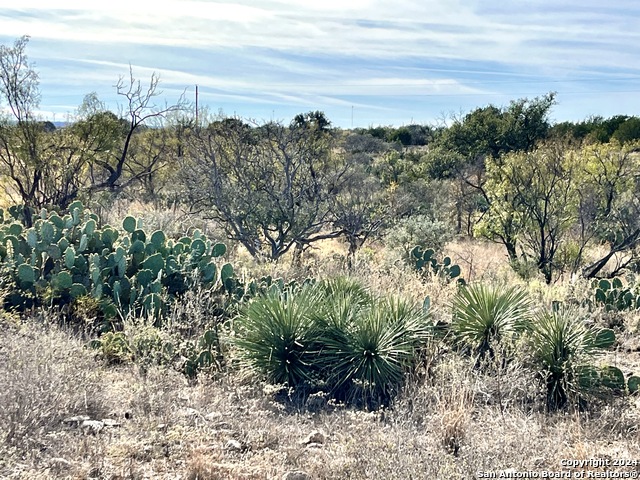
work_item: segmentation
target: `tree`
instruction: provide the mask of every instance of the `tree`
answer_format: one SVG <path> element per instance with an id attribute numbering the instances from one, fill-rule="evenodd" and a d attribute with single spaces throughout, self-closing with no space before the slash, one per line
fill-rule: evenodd
<path id="1" fill-rule="evenodd" d="M 424 167 L 426 175 L 430 178 L 435 179 L 449 179 L 453 178 L 459 174 L 465 162 L 464 156 L 460 153 L 454 150 L 447 149 L 442 145 L 436 145 L 427 152 L 420 160 Z"/>
<path id="2" fill-rule="evenodd" d="M 457 196 L 459 202 L 469 198 L 473 191 L 480 192 L 485 201 L 486 208 L 481 217 L 473 229 L 474 235 L 484 237 L 497 243 L 501 243 L 505 248 L 510 261 L 514 266 L 519 259 L 517 249 L 520 232 L 522 227 L 520 218 L 516 213 L 518 202 L 516 193 L 503 174 L 500 163 L 489 160 L 486 165 L 487 169 L 486 176 L 487 180 L 478 179 L 475 183 L 465 180 L 460 183 L 461 194 Z M 474 185 L 471 192 L 463 190 L 470 185 Z M 460 212 L 458 216 L 460 223 Z"/>
<path id="3" fill-rule="evenodd" d="M 619 127 L 627 121 L 629 117 L 625 115 L 617 115 L 607 119 L 603 119 L 602 117 L 593 117 L 592 120 L 591 130 L 586 138 L 591 142 L 608 143 Z"/>
<path id="4" fill-rule="evenodd" d="M 37 205 L 39 189 L 43 180 L 43 164 L 40 154 L 42 148 L 40 140 L 44 130 L 33 115 L 39 104 L 39 82 L 38 75 L 29 63 L 25 50 L 29 40 L 28 35 L 15 40 L 14 47 L 0 46 L 0 92 L 9 109 L 9 113 L 0 120 L 0 161 L 2 165 L 2 175 L 8 178 L 25 205 Z M 30 216 L 25 208 L 27 223 L 30 223 Z"/>
<path id="5" fill-rule="evenodd" d="M 130 165 L 130 154 L 135 141 L 135 135 L 147 127 L 161 128 L 163 120 L 168 114 L 185 110 L 187 105 L 183 94 L 176 103 L 171 105 L 166 104 L 161 106 L 156 103 L 156 98 L 163 93 L 158 89 L 159 83 L 159 77 L 153 72 L 148 86 L 144 87 L 139 79 L 135 78 L 131 66 L 128 78 L 120 77 L 115 87 L 118 95 L 124 98 L 121 118 L 127 122 L 123 124 L 122 136 L 115 149 L 103 152 L 106 154 L 95 158 L 91 185 L 89 189 L 89 193 L 105 190 L 116 193 L 121 191 L 133 183 L 148 180 L 149 176 L 157 166 L 158 157 L 151 157 L 151 164 L 143 166 L 136 160 L 137 166 Z M 107 132 L 113 131 L 114 125 L 113 118 L 108 118 L 108 113 L 103 109 L 94 114 L 91 118 L 94 122 L 102 119 L 107 120 L 107 124 L 103 126 Z M 159 140 L 165 140 L 160 135 Z"/>
<path id="6" fill-rule="evenodd" d="M 383 140 L 366 133 L 351 133 L 344 139 L 343 147 L 349 156 L 367 156 L 369 160 L 369 164 L 373 162 L 372 155 L 382 153 L 390 148 L 388 144 Z"/>
<path id="7" fill-rule="evenodd" d="M 504 130 L 504 112 L 496 106 L 490 105 L 486 107 L 479 108 L 468 114 L 461 120 L 456 120 L 441 136 L 438 143 L 448 149 L 458 153 L 464 157 L 467 163 L 474 163 L 488 156 L 496 157 L 508 149 L 501 140 L 501 135 Z"/>
<path id="8" fill-rule="evenodd" d="M 47 205 L 66 206 L 76 197 L 83 181 L 87 159 L 87 147 L 66 129 L 58 129 L 50 122 L 39 121 L 35 115 L 40 100 L 38 75 L 27 59 L 26 50 L 29 38 L 25 36 L 15 41 L 13 47 L 0 46 L 0 89 L 1 97 L 8 105 L 8 113 L 0 119 L 0 172 L 10 196 L 15 202 L 24 204 L 24 217 L 27 224 L 31 223 L 29 206 L 37 208 Z"/>
<path id="9" fill-rule="evenodd" d="M 485 178 L 485 161 L 490 158 L 497 159 L 511 152 L 522 151 L 530 151 L 548 136 L 550 126 L 548 118 L 551 107 L 555 104 L 555 93 L 550 93 L 544 96 L 531 99 L 521 99 L 511 102 L 508 108 L 503 108 L 492 105 L 476 109 L 463 117 L 455 120 L 451 126 L 440 133 L 423 159 L 429 173 L 437 178 L 454 178 L 468 185 L 456 188 L 457 194 L 456 201 L 458 232 L 462 231 L 463 217 L 466 217 L 467 231 L 471 230 L 471 219 L 475 217 L 482 218 L 491 199 L 483 185 Z M 515 239 L 512 235 L 512 218 L 505 216 L 498 218 L 494 215 L 493 219 L 484 225 L 502 225 L 497 229 L 491 229 L 489 236 L 494 239 L 501 238 L 501 242 L 507 247 L 511 261 L 516 259 Z M 473 212 L 474 205 L 480 207 L 479 215 Z"/>
<path id="10" fill-rule="evenodd" d="M 506 123 L 506 127 L 503 133 L 503 141 L 506 147 L 504 151 L 530 151 L 536 147 L 539 142 L 547 138 L 550 129 L 549 114 L 552 107 L 556 104 L 555 93 L 551 92 L 541 97 L 537 97 L 533 100 L 521 99 L 511 102 L 505 116 Z"/>
<path id="11" fill-rule="evenodd" d="M 267 257 L 275 261 L 294 247 L 299 252 L 317 240 L 340 236 L 343 231 L 336 229 L 322 230 L 331 226 L 331 200 L 344 182 L 348 167 L 343 157 L 337 154 L 335 135 L 324 115 L 314 112 L 310 114 L 297 116 L 289 126 L 276 122 L 249 124 L 234 118 L 221 119 L 194 133 L 190 139 L 190 151 L 184 161 L 181 176 L 192 210 L 221 222 L 229 238 L 239 241 L 253 257 Z"/>
<path id="12" fill-rule="evenodd" d="M 638 263 L 640 256 L 638 249 L 640 245 L 640 158 L 637 152 L 637 145 L 631 144 L 621 145 L 614 141 L 608 144 L 596 144 L 584 146 L 579 153 L 584 165 L 580 173 L 578 195 L 580 206 L 578 219 L 581 245 L 589 244 L 606 248 L 606 252 L 583 267 L 582 274 L 588 278 L 598 277 L 612 260 L 618 260 L 617 264 L 610 270 L 610 275 L 615 275 L 623 269 Z"/>
<path id="13" fill-rule="evenodd" d="M 578 168 L 575 155 L 557 144 L 548 144 L 530 152 L 512 152 L 498 159 L 487 160 L 487 179 L 484 189 L 490 201 L 489 213 L 483 221 L 491 234 L 507 238 L 512 242 L 519 241 L 526 256 L 532 256 L 547 283 L 551 283 L 555 271 L 563 267 L 556 262 L 556 255 L 575 221 L 577 208 L 576 179 Z"/>
<path id="14" fill-rule="evenodd" d="M 496 158 L 503 154 L 515 151 L 531 151 L 538 142 L 547 138 L 550 126 L 548 117 L 551 108 L 555 103 L 555 93 L 550 94 L 530 100 L 525 98 L 510 102 L 509 108 L 502 108 L 492 105 L 476 109 L 460 119 L 456 119 L 453 124 L 440 135 L 436 143 L 463 156 L 468 164 L 474 164 L 490 156 Z"/>
<path id="15" fill-rule="evenodd" d="M 81 194 L 91 194 L 104 190 L 118 192 L 135 182 L 149 177 L 154 168 L 138 168 L 128 164 L 135 134 L 149 123 L 162 120 L 166 114 L 184 108 L 183 96 L 175 105 L 159 107 L 153 101 L 161 92 L 157 90 L 159 78 L 153 73 L 148 88 L 143 88 L 141 82 L 136 80 L 131 69 L 128 82 L 121 77 L 116 86 L 118 94 L 126 99 L 125 120 L 108 111 L 95 94 L 88 94 L 79 110 L 79 121 L 71 127 L 57 130 L 48 122 L 39 122 L 35 115 L 40 99 L 38 75 L 27 59 L 26 48 L 29 38 L 25 36 L 15 41 L 13 47 L 0 46 L 0 99 L 8 104 L 8 114 L 0 118 L 0 175 L 10 191 L 14 193 L 25 206 L 25 221 L 30 224 L 29 208 L 54 205 L 65 207 Z"/>
<path id="16" fill-rule="evenodd" d="M 622 144 L 636 141 L 640 140 L 640 118 L 636 117 L 631 117 L 622 123 L 612 135 L 612 139 Z"/>
<path id="17" fill-rule="evenodd" d="M 555 274 L 569 265 L 574 273 L 580 272 L 585 278 L 617 274 L 625 268 L 638 268 L 640 259 L 640 157 L 634 144 L 621 145 L 613 141 L 608 144 L 587 144 L 579 149 L 569 148 L 556 142 L 547 144 L 531 152 L 513 152 L 500 158 L 487 160 L 487 180 L 483 188 L 490 204 L 489 210 L 478 226 L 476 232 L 503 243 L 507 249 L 511 260 L 518 260 L 516 246 L 525 258 L 532 257 L 548 283 Z M 562 249 L 569 253 L 564 260 L 557 257 Z M 600 256 L 593 257 L 593 252 L 603 252 Z"/>
<path id="18" fill-rule="evenodd" d="M 583 121 L 575 123 L 571 122 L 563 122 L 555 125 L 550 129 L 549 134 L 552 138 L 562 139 L 566 141 L 575 141 L 578 143 L 607 143 L 613 139 L 623 143 L 637 137 L 637 123 L 634 118 L 623 115 L 618 115 L 606 119 L 600 116 L 592 116 Z M 621 133 L 616 133 L 621 129 Z"/>
<path id="19" fill-rule="evenodd" d="M 356 252 L 368 239 L 379 233 L 390 220 L 392 210 L 379 179 L 367 173 L 366 169 L 357 167 L 348 174 L 348 181 L 344 182 L 342 187 L 331 200 L 331 223 L 335 231 L 341 232 L 348 245 L 347 265 L 351 269 Z"/>

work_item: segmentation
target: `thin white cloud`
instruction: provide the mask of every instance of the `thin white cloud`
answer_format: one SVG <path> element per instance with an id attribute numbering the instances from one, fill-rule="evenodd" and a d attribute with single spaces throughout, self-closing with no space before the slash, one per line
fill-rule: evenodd
<path id="1" fill-rule="evenodd" d="M 593 88 L 595 82 L 580 86 L 580 78 L 616 76 L 618 80 L 640 75 L 640 59 L 635 47 L 640 38 L 637 28 L 640 9 L 632 0 L 620 0 L 606 4 L 596 0 L 536 1 L 496 5 L 478 0 L 365 0 L 309 2 L 305 0 L 251 0 L 223 1 L 167 0 L 152 6 L 145 2 L 114 0 L 107 2 L 23 0 L 19 3 L 0 0 L 0 31 L 6 43 L 23 34 L 33 35 L 28 54 L 41 66 L 42 90 L 62 89 L 66 85 L 84 93 L 95 90 L 108 94 L 119 75 L 127 74 L 130 61 L 141 79 L 158 72 L 168 92 L 180 91 L 180 86 L 201 84 L 204 95 L 230 102 L 285 103 L 295 106 L 326 105 L 340 108 L 355 104 L 369 108 L 388 108 L 374 98 L 482 95 L 550 89 L 546 80 L 566 89 Z M 181 53 L 188 52 L 188 58 L 180 58 Z M 519 84 L 517 78 L 530 79 Z"/>
<path id="2" fill-rule="evenodd" d="M 537 65 L 542 63 L 561 66 L 589 65 L 604 60 L 625 64 L 629 57 L 615 52 L 627 50 L 632 38 L 640 38 L 636 30 L 614 28 L 630 23 L 623 13 L 611 14 L 599 23 L 592 21 L 603 16 L 582 11 L 563 11 L 548 14 L 524 9 L 506 16 L 499 12 L 477 13 L 472 2 L 452 1 L 410 1 L 308 2 L 298 1 L 278 2 L 256 1 L 244 3 L 166 0 L 152 8 L 146 3 L 116 0 L 110 3 L 63 1 L 43 8 L 43 2 L 28 0 L 20 4 L 19 11 L 30 15 L 10 15 L 0 18 L 0 28 L 6 35 L 17 36 L 29 31 L 40 38 L 81 42 L 98 42 L 108 44 L 135 44 L 208 48 L 235 47 L 259 47 L 294 52 L 311 52 L 327 54 L 349 54 L 367 57 L 391 57 L 406 56 L 463 59 Z M 600 56 L 577 47 L 569 57 L 552 45 L 541 43 L 550 39 L 578 42 L 598 42 L 602 47 Z"/>

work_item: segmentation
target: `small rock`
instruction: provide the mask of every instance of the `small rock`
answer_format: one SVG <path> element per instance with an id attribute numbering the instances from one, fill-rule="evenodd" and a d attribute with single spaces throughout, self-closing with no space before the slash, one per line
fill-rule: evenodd
<path id="1" fill-rule="evenodd" d="M 81 424 L 81 428 L 86 431 L 92 433 L 98 433 L 103 429 L 105 425 L 102 421 L 94 420 L 86 420 Z"/>
<path id="2" fill-rule="evenodd" d="M 232 452 L 243 452 L 245 449 L 242 444 L 242 443 L 237 440 L 233 439 L 231 439 L 226 442 L 225 446 L 225 450 Z"/>
<path id="3" fill-rule="evenodd" d="M 158 424 L 156 428 L 157 430 L 162 431 L 166 430 L 168 427 L 168 425 L 164 423 L 160 424 Z"/>
<path id="4" fill-rule="evenodd" d="M 63 423 L 68 425 L 71 426 L 77 427 L 81 425 L 84 421 L 86 421 L 90 420 L 90 416 L 81 415 L 77 415 L 79 416 L 74 416 L 63 419 Z"/>
<path id="5" fill-rule="evenodd" d="M 115 420 L 106 418 L 101 420 L 105 427 L 112 427 L 110 428 L 120 427 L 121 425 L 121 423 Z"/>
<path id="6" fill-rule="evenodd" d="M 193 408 L 187 407 L 180 409 L 178 413 L 178 414 L 183 417 L 187 418 L 192 417 L 200 417 L 201 413 L 197 410 Z"/>
<path id="7" fill-rule="evenodd" d="M 52 468 L 54 468 L 58 470 L 63 469 L 67 469 L 71 467 L 72 463 L 69 461 L 61 457 L 55 457 L 50 460 L 50 464 Z"/>
<path id="8" fill-rule="evenodd" d="M 322 432 L 318 431 L 312 431 L 303 441 L 302 439 L 301 444 L 305 445 L 316 444 L 324 444 L 325 440 L 325 436 Z"/>
<path id="9" fill-rule="evenodd" d="M 282 480 L 311 480 L 311 476 L 304 472 L 300 471 L 290 471 L 286 473 L 282 476 Z"/>
<path id="10" fill-rule="evenodd" d="M 543 468 L 546 462 L 546 461 L 544 457 L 537 457 L 533 459 L 533 460 L 535 467 L 540 469 Z"/>

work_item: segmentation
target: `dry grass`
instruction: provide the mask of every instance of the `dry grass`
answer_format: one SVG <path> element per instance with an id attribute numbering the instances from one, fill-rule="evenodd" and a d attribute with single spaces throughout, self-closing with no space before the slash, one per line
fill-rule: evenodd
<path id="1" fill-rule="evenodd" d="M 371 413 L 331 402 L 319 395 L 306 401 L 295 396 L 288 400 L 285 392 L 231 367 L 214 378 L 201 375 L 198 382 L 191 382 L 168 366 L 106 365 L 77 337 L 51 324 L 46 315 L 21 323 L 6 317 L 0 323 L 0 478 L 202 479 L 281 479 L 286 472 L 305 471 L 312 479 L 475 479 L 478 471 L 522 470 L 561 470 L 560 459 L 617 458 L 640 459 L 640 399 L 614 398 L 588 413 L 574 412 L 549 415 L 544 412 L 544 394 L 537 379 L 518 362 L 490 365 L 479 371 L 471 361 L 437 344 L 390 408 Z M 420 301 L 429 294 L 436 318 L 445 318 L 454 287 L 436 282 L 425 282 L 401 264 L 373 258 L 377 252 L 363 252 L 351 274 L 377 292 L 399 294 Z M 260 267 L 261 273 L 292 278 L 308 275 L 327 277 L 346 273 L 337 243 L 306 259 L 304 268 L 285 263 Z M 461 242 L 450 246 L 449 253 L 462 264 L 463 255 L 478 256 L 469 270 L 474 279 L 516 282 L 500 265 L 494 247 Z M 119 426 L 106 426 L 97 432 L 65 424 L 62 420 L 73 415 L 85 415 L 95 420 L 112 419 Z M 543 302 L 556 298 L 569 298 L 577 288 L 565 285 L 530 287 Z M 624 341 L 629 346 L 637 339 L 638 319 L 629 315 Z M 620 365 L 637 365 L 637 351 L 623 349 L 617 354 Z"/>
<path id="2" fill-rule="evenodd" d="M 2 446 L 0 469 L 1 478 L 111 478 L 259 479 L 280 478 L 285 472 L 300 470 L 316 479 L 371 478 L 399 479 L 473 478 L 476 471 L 509 469 L 558 470 L 560 458 L 640 458 L 640 445 L 637 440 L 638 407 L 620 401 L 593 414 L 550 415 L 516 404 L 523 389 L 533 389 L 526 375 L 511 372 L 510 387 L 499 394 L 495 376 L 474 371 L 467 360 L 449 353 L 408 385 L 391 409 L 369 413 L 330 403 L 320 410 L 285 401 L 275 389 L 253 379 L 247 382 L 231 371 L 216 381 L 203 378 L 199 383 L 189 383 L 182 375 L 162 367 L 151 367 L 143 376 L 135 365 L 108 367 L 94 361 L 91 351 L 84 350 L 82 343 L 59 330 L 26 323 L 19 327 L 3 326 L 0 391 Z M 64 417 L 80 414 L 116 420 L 121 425 L 92 433 L 62 424 Z M 321 443 L 306 444 L 305 438 L 315 431 L 321 432 Z"/>

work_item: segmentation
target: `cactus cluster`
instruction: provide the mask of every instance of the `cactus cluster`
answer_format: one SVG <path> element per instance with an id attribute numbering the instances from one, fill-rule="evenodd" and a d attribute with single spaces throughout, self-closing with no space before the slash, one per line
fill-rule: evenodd
<path id="1" fill-rule="evenodd" d="M 222 359 L 218 333 L 216 329 L 208 329 L 196 341 L 195 343 L 189 342 L 186 349 L 187 353 L 181 367 L 184 374 L 189 377 L 195 377 L 201 369 L 207 368 L 215 365 L 219 365 Z"/>
<path id="2" fill-rule="evenodd" d="M 599 368 L 594 366 L 581 366 L 576 370 L 579 387 L 583 390 L 590 390 L 598 388 L 606 388 L 620 393 L 637 394 L 640 388 L 640 377 L 633 375 L 629 375 L 626 379 L 624 374 L 620 368 L 613 366 L 604 366 Z"/>
<path id="3" fill-rule="evenodd" d="M 415 246 L 410 253 L 411 265 L 418 271 L 422 273 L 436 276 L 447 281 L 451 281 L 455 279 L 461 284 L 465 283 L 464 279 L 460 277 L 461 271 L 460 265 L 452 264 L 450 257 L 445 257 L 441 263 L 436 259 L 434 249 L 428 249 L 424 250 L 421 246 Z"/>
<path id="4" fill-rule="evenodd" d="M 596 280 L 593 283 L 595 303 L 603 305 L 607 311 L 616 311 L 636 309 L 640 308 L 640 295 L 635 294 L 630 287 L 625 287 L 621 279 L 617 277 L 611 280 L 605 279 Z"/>
<path id="5" fill-rule="evenodd" d="M 91 295 L 100 301 L 102 312 L 107 320 L 134 310 L 152 316 L 158 321 L 168 301 L 184 292 L 195 282 L 207 285 L 217 284 L 224 293 L 235 293 L 238 283 L 232 266 L 226 263 L 219 268 L 216 261 L 227 252 L 224 244 L 212 242 L 198 231 L 177 240 L 169 239 L 160 229 L 149 234 L 143 230 L 140 222 L 130 216 L 124 219 L 121 230 L 108 226 L 99 227 L 97 216 L 84 208 L 81 202 L 73 202 L 62 216 L 56 212 L 43 209 L 34 220 L 31 228 L 25 228 L 19 219 L 20 208 L 0 213 L 0 262 L 12 272 L 17 291 L 7 297 L 8 307 L 22 308 L 30 305 L 29 299 L 43 297 L 52 303 L 65 305 L 84 295 Z"/>

